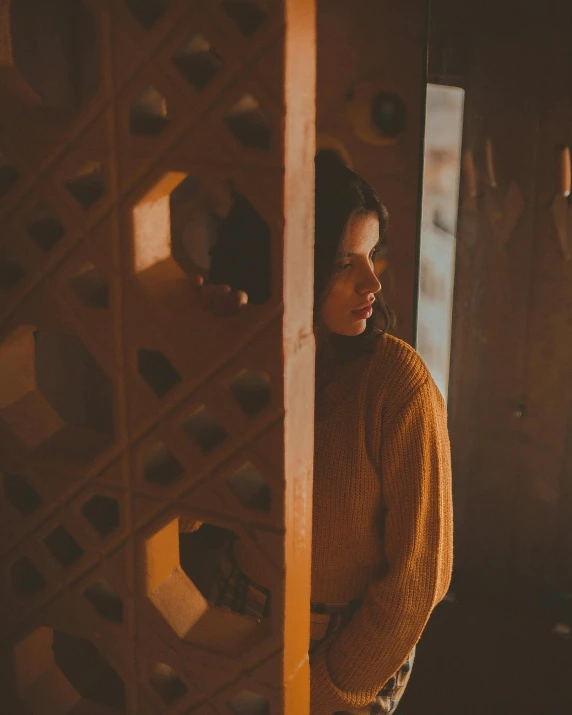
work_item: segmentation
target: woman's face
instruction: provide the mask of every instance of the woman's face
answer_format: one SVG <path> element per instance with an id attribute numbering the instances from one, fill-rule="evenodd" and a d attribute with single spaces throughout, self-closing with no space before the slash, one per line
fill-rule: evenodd
<path id="1" fill-rule="evenodd" d="M 379 240 L 379 221 L 375 212 L 362 215 L 355 215 L 350 218 L 340 245 L 332 277 L 326 289 L 320 309 L 320 317 L 323 324 L 329 332 L 347 336 L 356 336 L 366 329 L 366 320 L 371 316 L 374 299 L 381 286 L 373 270 L 373 261 L 376 247 Z"/>

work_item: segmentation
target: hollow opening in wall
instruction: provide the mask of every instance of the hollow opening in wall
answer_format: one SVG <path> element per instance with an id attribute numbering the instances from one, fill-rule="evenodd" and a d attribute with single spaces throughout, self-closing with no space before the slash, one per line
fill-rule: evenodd
<path id="1" fill-rule="evenodd" d="M 181 568 L 207 601 L 212 597 L 219 565 L 230 547 L 234 537 L 233 531 L 207 523 L 202 523 L 199 528 L 191 531 L 186 531 L 186 522 L 182 517 L 179 521 L 179 555 Z"/>
<path id="2" fill-rule="evenodd" d="M 101 310 L 106 310 L 109 306 L 109 284 L 107 280 L 96 266 L 92 263 L 88 262 L 79 268 L 75 275 L 71 277 L 70 284 L 76 295 L 86 307 Z"/>
<path id="3" fill-rule="evenodd" d="M 151 29 L 163 14 L 167 7 L 165 0 L 126 0 L 126 6 L 143 27 L 147 30 Z"/>
<path id="4" fill-rule="evenodd" d="M 222 425 L 210 410 L 203 405 L 194 411 L 190 417 L 183 422 L 183 428 L 185 432 L 200 448 L 204 454 L 208 454 L 222 444 L 225 440 L 227 436 L 227 432 Z"/>
<path id="5" fill-rule="evenodd" d="M 210 267 L 212 250 L 217 240 L 221 222 L 232 204 L 233 199 L 230 185 L 223 181 L 212 181 L 208 184 L 198 176 L 188 175 L 170 195 L 169 207 L 171 246 L 172 257 L 188 275 L 199 272 L 207 277 Z"/>
<path id="6" fill-rule="evenodd" d="M 230 488 L 245 508 L 255 509 L 261 511 L 270 511 L 271 505 L 271 491 L 270 486 L 259 471 L 251 462 L 247 462 L 230 476 L 227 479 Z"/>
<path id="7" fill-rule="evenodd" d="M 132 103 L 130 107 L 129 124 L 130 133 L 134 136 L 145 137 L 156 137 L 163 133 L 170 121 L 165 97 L 154 87 L 150 85 L 144 89 L 141 93 Z"/>
<path id="8" fill-rule="evenodd" d="M 123 623 L 123 603 L 121 599 L 113 589 L 109 583 L 101 578 L 86 588 L 83 593 L 84 597 L 88 600 L 96 612 L 104 619 L 116 623 Z"/>
<path id="9" fill-rule="evenodd" d="M 204 88 L 211 82 L 222 66 L 222 60 L 216 51 L 202 35 L 196 34 L 188 39 L 177 51 L 173 56 L 173 62 L 186 81 L 198 91 Z"/>
<path id="10" fill-rule="evenodd" d="M 210 283 L 226 283 L 236 290 L 245 290 L 251 303 L 265 303 L 271 296 L 271 234 L 269 226 L 246 196 L 237 192 L 233 184 L 222 177 L 201 177 L 180 172 L 167 172 L 142 198 L 133 209 L 134 247 L 134 269 L 140 280 L 159 302 L 169 303 L 169 314 L 173 314 L 180 302 L 180 295 L 175 293 L 176 286 L 186 280 L 181 271 L 191 275 L 201 272 Z"/>
<path id="11" fill-rule="evenodd" d="M 270 631 L 269 618 L 262 621 L 213 605 L 183 569 L 180 560 L 180 548 L 179 519 L 175 518 L 145 538 L 146 592 L 148 598 L 179 638 L 191 644 L 230 656 L 242 654 L 268 636 Z M 209 589 L 208 580 L 216 576 L 212 573 L 202 574 L 201 589 Z M 188 556 L 189 561 L 197 563 L 198 558 Z M 185 603 L 185 609 L 180 608 L 180 603 Z M 202 538 L 198 534 L 194 539 Z"/>
<path id="12" fill-rule="evenodd" d="M 405 105 L 402 99 L 397 94 L 388 92 L 380 92 L 372 97 L 370 109 L 371 123 L 375 130 L 384 137 L 389 138 L 396 138 L 405 130 L 407 113 Z"/>
<path id="13" fill-rule="evenodd" d="M 157 663 L 150 674 L 149 681 L 160 696 L 164 703 L 169 706 L 181 699 L 187 694 L 188 689 L 172 667 L 164 663 Z"/>
<path id="14" fill-rule="evenodd" d="M 209 280 L 213 284 L 226 283 L 234 290 L 242 290 L 247 293 L 249 302 L 255 304 L 263 304 L 271 298 L 272 284 L 271 253 L 271 232 L 268 225 L 244 194 L 237 194 L 231 207 L 220 226 L 217 235 L 217 239 L 211 250 Z"/>
<path id="15" fill-rule="evenodd" d="M 158 398 L 162 398 L 176 386 L 181 380 L 181 376 L 167 358 L 160 351 L 150 350 L 141 348 L 137 350 L 137 361 L 139 373 L 143 379 L 149 386 Z"/>
<path id="16" fill-rule="evenodd" d="M 54 631 L 52 647 L 55 663 L 67 680 L 79 694 L 86 700 L 104 705 L 119 712 L 126 712 L 125 689 L 123 681 L 106 659 L 92 642 L 84 638 L 72 635 L 59 631 Z"/>
<path id="17" fill-rule="evenodd" d="M 261 26 L 264 22 L 268 14 L 267 7 L 270 4 L 268 0 L 229 0 L 223 0 L 222 5 L 223 9 L 236 25 L 242 34 L 246 37 L 251 37 Z"/>
<path id="18" fill-rule="evenodd" d="M 184 472 L 184 469 L 182 465 L 164 443 L 159 442 L 150 449 L 146 454 L 144 460 L 143 472 L 145 481 L 161 486 L 167 486 L 180 479 Z"/>
<path id="19" fill-rule="evenodd" d="M 271 126 L 267 116 L 263 112 L 258 101 L 251 94 L 245 94 L 239 100 L 224 116 L 224 122 L 240 144 L 248 148 L 262 150 L 269 150 L 271 139 Z"/>
<path id="20" fill-rule="evenodd" d="M 244 369 L 233 378 L 229 385 L 229 390 L 232 396 L 241 408 L 245 414 L 251 417 L 255 416 L 269 405 L 271 401 L 271 390 L 269 376 L 264 372 Z"/>
<path id="21" fill-rule="evenodd" d="M 83 556 L 84 551 L 67 529 L 60 525 L 44 538 L 45 545 L 59 563 L 65 568 L 69 568 L 79 560 Z"/>
<path id="22" fill-rule="evenodd" d="M 105 191 L 105 179 L 103 166 L 101 162 L 97 161 L 81 161 L 76 167 L 74 171 L 69 174 L 64 183 L 65 186 L 69 192 L 80 205 L 86 211 L 102 197 Z"/>
<path id="23" fill-rule="evenodd" d="M 5 472 L 3 476 L 3 496 L 19 511 L 22 516 L 27 516 L 37 509 L 41 505 L 42 501 L 38 493 L 32 486 L 27 479 L 19 475 Z"/>
<path id="24" fill-rule="evenodd" d="M 82 506 L 81 510 L 84 516 L 102 537 L 105 537 L 117 530 L 120 524 L 120 515 L 119 504 L 117 500 L 112 498 L 100 495 L 95 495 Z"/>
<path id="25" fill-rule="evenodd" d="M 59 220 L 43 205 L 39 204 L 34 209 L 28 217 L 25 226 L 25 230 L 37 246 L 45 253 L 49 252 L 62 238 L 65 233 L 65 229 Z"/>
<path id="26" fill-rule="evenodd" d="M 81 0 L 19 0 L 10 4 L 11 41 L 14 66 L 39 97 L 46 108 L 66 117 L 77 110 L 95 95 L 98 86 L 99 72 L 99 52 L 96 27 L 93 16 Z"/>
<path id="27" fill-rule="evenodd" d="M 74 335 L 22 325 L 12 332 L 0 345 L 0 359 L 4 370 L 13 377 L 0 385 L 0 410 L 2 417 L 25 446 L 43 458 L 59 458 L 86 463 L 110 444 L 114 433 L 113 410 L 113 392 L 111 382 L 84 346 Z"/>
<path id="28" fill-rule="evenodd" d="M 82 343 L 74 335 L 40 328 L 34 332 L 35 354 L 35 373 L 38 390 L 63 421 L 63 427 L 41 447 L 42 455 L 60 457 L 86 463 L 111 443 L 114 433 L 114 410 L 113 389 L 111 381 Z"/>

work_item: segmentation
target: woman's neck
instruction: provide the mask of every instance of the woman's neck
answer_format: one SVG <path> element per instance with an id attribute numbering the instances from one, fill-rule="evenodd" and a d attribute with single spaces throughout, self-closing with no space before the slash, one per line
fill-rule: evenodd
<path id="1" fill-rule="evenodd" d="M 316 361 L 315 365 L 316 383 L 316 389 L 320 389 L 330 382 L 334 377 L 339 366 L 347 362 L 353 351 L 348 350 L 351 338 L 329 332 L 322 328 L 315 331 L 316 349 Z"/>
<path id="2" fill-rule="evenodd" d="M 361 336 L 344 336 L 328 332 L 322 326 L 315 328 L 316 357 L 315 366 L 315 374 L 316 390 L 319 390 L 329 383 L 335 376 L 337 369 L 341 366 L 352 362 L 363 353 L 373 352 L 375 342 L 379 336 L 379 331 L 369 331 Z"/>

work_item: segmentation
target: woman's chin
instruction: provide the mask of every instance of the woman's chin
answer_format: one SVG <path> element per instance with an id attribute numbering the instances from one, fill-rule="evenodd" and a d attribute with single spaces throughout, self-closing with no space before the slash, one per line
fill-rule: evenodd
<path id="1" fill-rule="evenodd" d="M 345 326 L 338 331 L 337 330 L 338 334 L 350 337 L 355 336 L 362 334 L 365 330 L 367 325 L 367 321 L 365 320 L 358 320 L 353 322 L 349 325 Z"/>
<path id="2" fill-rule="evenodd" d="M 359 321 L 359 326 L 356 326 L 356 329 L 353 335 L 357 335 L 361 334 L 366 330 L 367 324 L 367 320 L 364 319 Z"/>

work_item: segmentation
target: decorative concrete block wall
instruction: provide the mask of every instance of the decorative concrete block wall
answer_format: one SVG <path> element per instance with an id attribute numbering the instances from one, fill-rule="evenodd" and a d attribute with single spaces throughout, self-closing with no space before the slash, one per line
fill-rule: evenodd
<path id="1" fill-rule="evenodd" d="M 301 714 L 308 711 L 308 627 L 313 409 L 312 266 L 315 22 L 312 0 L 0 0 L 0 476 L 1 482 L 0 711 L 33 715 L 191 713 L 203 715 Z M 217 319 L 201 310 L 187 275 L 207 268 L 217 225 L 240 199 L 269 231 L 271 247 L 264 266 L 271 277 L 268 293 L 234 317 Z M 261 623 L 214 607 L 180 563 L 181 531 L 216 527 L 249 543 L 271 575 L 272 616 Z"/>

